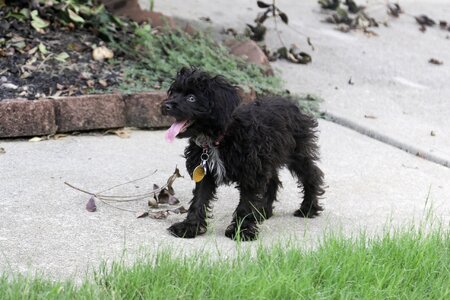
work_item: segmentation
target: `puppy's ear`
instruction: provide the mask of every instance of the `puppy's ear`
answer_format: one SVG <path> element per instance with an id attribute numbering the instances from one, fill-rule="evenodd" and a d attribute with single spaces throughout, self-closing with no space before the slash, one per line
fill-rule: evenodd
<path id="1" fill-rule="evenodd" d="M 240 104 L 241 100 L 240 96 L 239 96 L 237 87 L 228 82 L 223 76 L 215 76 L 210 80 L 208 89 L 207 89 L 211 102 L 211 113 L 215 120 L 217 124 L 221 126 L 224 130 L 234 110 Z"/>

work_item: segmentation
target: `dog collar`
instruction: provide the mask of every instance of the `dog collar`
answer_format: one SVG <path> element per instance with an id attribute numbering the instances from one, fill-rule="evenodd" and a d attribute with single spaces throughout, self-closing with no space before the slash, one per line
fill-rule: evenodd
<path id="1" fill-rule="evenodd" d="M 225 135 L 224 133 L 221 133 L 217 139 L 215 140 L 213 144 L 215 145 L 213 146 L 217 146 L 215 147 L 219 146 L 223 139 L 224 139 Z"/>
<path id="2" fill-rule="evenodd" d="M 208 149 L 214 147 L 218 147 L 223 140 L 225 136 L 224 132 L 223 134 L 222 132 L 218 137 L 217 139 L 213 140 L 211 138 L 204 135 L 201 135 L 195 138 L 194 142 L 200 147 Z"/>

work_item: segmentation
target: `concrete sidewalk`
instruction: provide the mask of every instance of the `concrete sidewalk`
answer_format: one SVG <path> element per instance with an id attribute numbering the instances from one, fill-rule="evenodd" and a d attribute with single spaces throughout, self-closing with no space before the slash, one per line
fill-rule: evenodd
<path id="1" fill-rule="evenodd" d="M 326 17 L 316 0 L 301 1 L 289 0 L 279 0 L 275 4 L 289 16 L 289 27 L 279 22 L 278 30 L 287 47 L 294 43 L 312 56 L 312 63 L 307 65 L 298 65 L 279 60 L 272 65 L 285 80 L 286 87 L 296 93 L 311 93 L 324 99 L 322 110 L 344 119 L 401 143 L 418 149 L 424 153 L 450 163 L 450 86 L 447 81 L 450 76 L 450 32 L 439 29 L 439 24 L 422 33 L 413 16 L 425 14 L 436 21 L 443 20 L 449 22 L 450 8 L 447 0 L 401 0 L 400 4 L 405 13 L 398 18 L 387 17 L 384 1 L 355 1 L 366 6 L 369 15 L 380 21 L 388 21 L 389 27 L 380 24 L 379 28 L 369 28 L 379 35 L 371 38 L 360 31 L 345 33 L 336 30 L 334 25 L 322 22 Z M 217 0 L 212 7 L 209 1 L 199 0 L 186 1 L 182 0 L 155 1 L 155 10 L 160 11 L 167 15 L 195 21 L 202 27 L 211 27 L 216 31 L 231 27 L 243 33 L 246 23 L 252 23 L 260 9 L 256 5 L 256 1 Z M 281 45 L 273 23 L 270 19 L 264 23 L 268 28 L 266 43 L 270 49 L 277 50 Z M 432 58 L 443 61 L 443 65 L 437 66 L 427 62 Z M 200 22 L 199 17 L 209 17 L 213 23 Z M 315 49 L 314 52 L 307 43 L 306 37 L 310 37 Z M 147 1 L 140 1 L 143 7 L 148 6 Z M 350 78 L 354 85 L 348 85 Z"/>
<path id="2" fill-rule="evenodd" d="M 64 180 L 90 191 L 98 191 L 148 174 L 157 169 L 157 173 L 141 182 L 124 187 L 121 191 L 128 194 L 150 190 L 154 183 L 163 184 L 178 164 L 185 178 L 176 180 L 174 187 L 181 204 L 187 207 L 193 185 L 186 173 L 181 155 L 186 142 L 178 139 L 173 145 L 166 144 L 162 131 L 132 131 L 130 139 L 122 139 L 116 136 L 84 135 L 34 143 L 23 140 L 1 140 L 0 145 L 7 152 L 0 155 L 0 271 L 26 273 L 43 272 L 51 278 L 81 278 L 87 269 L 97 268 L 101 260 L 119 259 L 125 250 L 131 259 L 141 251 L 152 253 L 167 246 L 177 253 L 206 250 L 218 256 L 233 256 L 236 252 L 236 244 L 223 235 L 238 200 L 238 192 L 232 187 L 220 187 L 208 234 L 192 240 L 173 238 L 165 229 L 185 216 L 173 215 L 164 220 L 138 219 L 133 214 L 98 203 L 98 212 L 90 213 L 84 209 L 89 197 L 64 185 Z M 322 16 L 316 1 L 280 1 L 276 4 L 288 13 L 293 28 L 310 37 L 316 49 L 313 53 L 307 47 L 305 38 L 288 28 L 282 29 L 286 43 L 297 42 L 313 55 L 313 63 L 305 66 L 279 62 L 273 64 L 294 93 L 312 93 L 324 98 L 323 109 L 404 143 L 424 149 L 443 158 L 450 158 L 448 87 L 450 56 L 444 33 L 435 28 L 421 34 L 411 17 L 405 16 L 391 22 L 391 27 L 376 29 L 380 36 L 369 38 L 358 32 L 346 34 L 334 30 L 332 25 L 321 23 Z M 450 169 L 414 156 L 341 126 L 322 120 L 320 126 L 321 165 L 326 175 L 327 190 L 323 202 L 325 210 L 319 218 L 308 220 L 295 218 L 292 214 L 299 204 L 300 196 L 295 182 L 286 171 L 282 172 L 284 187 L 279 193 L 273 217 L 261 226 L 260 242 L 243 243 L 246 248 L 272 244 L 279 240 L 291 239 L 306 245 L 313 245 L 329 230 L 341 230 L 348 236 L 366 230 L 370 233 L 380 233 L 387 224 L 402 225 L 421 222 L 426 202 L 433 207 L 436 217 L 446 225 L 450 220 Z M 155 1 L 155 10 L 194 20 L 203 15 L 211 17 L 214 28 L 231 26 L 240 30 L 256 16 L 256 1 L 214 1 L 188 0 Z M 408 1 L 400 3 L 411 14 L 425 13 L 437 20 L 447 18 L 449 10 L 444 1 Z M 445 61 L 443 66 L 428 65 L 427 60 L 432 57 Z M 138 210 L 147 207 L 144 201 L 126 207 Z M 268 36 L 270 45 L 277 46 L 277 37 L 273 33 Z M 374 5 L 374 14 L 384 12 L 384 8 Z M 355 85 L 347 85 L 350 76 Z M 364 118 L 366 114 L 377 118 Z"/>
<path id="3" fill-rule="evenodd" d="M 166 220 L 136 219 L 133 213 L 118 210 L 99 203 L 97 212 L 89 213 L 84 208 L 89 197 L 64 185 L 64 180 L 90 191 L 98 191 L 148 174 L 157 169 L 157 173 L 149 178 L 118 191 L 129 195 L 152 189 L 153 183 L 163 184 L 178 164 L 185 178 L 176 180 L 174 187 L 182 205 L 188 206 L 193 183 L 186 175 L 181 155 L 186 141 L 178 140 L 172 145 L 166 144 L 162 131 L 132 131 L 130 139 L 122 139 L 115 136 L 75 136 L 44 142 L 2 141 L 1 145 L 7 153 L 0 156 L 0 270 L 26 273 L 40 271 L 53 278 L 81 277 L 88 268 L 96 268 L 102 259 L 108 260 L 119 259 L 125 249 L 132 258 L 141 250 L 152 253 L 161 248 L 169 247 L 177 253 L 206 250 L 216 255 L 233 256 L 236 250 L 236 243 L 225 237 L 224 233 L 238 200 L 238 192 L 232 187 L 220 187 L 208 234 L 192 240 L 171 237 L 166 229 L 172 223 L 181 220 L 185 216 L 171 215 Z M 322 167 L 326 175 L 327 192 L 324 201 L 325 211 L 321 217 L 310 220 L 295 218 L 293 213 L 300 203 L 300 195 L 295 182 L 287 171 L 282 172 L 284 187 L 279 193 L 274 216 L 261 226 L 260 241 L 267 245 L 280 240 L 290 239 L 306 245 L 314 245 L 327 230 L 340 228 L 349 235 L 365 230 L 372 233 L 381 231 L 389 221 L 394 225 L 409 223 L 421 219 L 428 193 L 436 213 L 445 222 L 450 221 L 450 172 L 445 168 L 410 155 L 327 121 L 320 121 L 320 143 L 322 155 Z M 146 201 L 124 206 L 138 211 L 146 207 Z M 260 242 L 244 243 L 244 247 L 256 247 Z"/>

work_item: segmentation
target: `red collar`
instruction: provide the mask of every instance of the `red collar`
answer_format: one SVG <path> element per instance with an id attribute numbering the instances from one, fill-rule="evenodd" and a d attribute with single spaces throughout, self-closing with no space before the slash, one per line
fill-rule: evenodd
<path id="1" fill-rule="evenodd" d="M 215 147 L 219 146 L 223 139 L 224 139 L 225 135 L 223 132 L 222 134 L 220 134 L 218 138 L 215 140 L 213 144 L 215 145 L 213 146 L 217 146 Z"/>

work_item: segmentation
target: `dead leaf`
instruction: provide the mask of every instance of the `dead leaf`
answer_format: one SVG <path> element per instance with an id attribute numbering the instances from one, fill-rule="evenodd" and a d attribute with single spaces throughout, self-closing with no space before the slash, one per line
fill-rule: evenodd
<path id="1" fill-rule="evenodd" d="M 100 46 L 100 47 L 95 48 L 92 53 L 93 59 L 97 61 L 101 61 L 106 59 L 110 59 L 114 57 L 114 55 L 113 51 L 104 46 Z"/>
<path id="2" fill-rule="evenodd" d="M 431 64 L 438 65 L 442 65 L 443 63 L 443 62 L 434 58 L 430 58 L 428 62 Z"/>
<path id="3" fill-rule="evenodd" d="M 434 20 L 425 15 L 421 15 L 419 16 L 415 16 L 415 21 L 416 19 L 417 23 L 423 26 L 433 26 L 437 23 Z"/>
<path id="4" fill-rule="evenodd" d="M 169 211 L 158 211 L 156 212 L 151 212 L 147 215 L 151 218 L 154 219 L 166 219 L 169 213 L 167 212 Z"/>
<path id="5" fill-rule="evenodd" d="M 372 115 L 364 115 L 364 118 L 371 119 L 376 119 L 378 118 Z"/>
<path id="6" fill-rule="evenodd" d="M 310 47 L 311 47 L 312 51 L 316 50 L 315 49 L 311 41 L 310 37 L 307 37 L 307 42 Z"/>
<path id="7" fill-rule="evenodd" d="M 260 23 L 257 23 L 256 26 L 251 26 L 253 25 L 247 24 L 247 26 L 249 31 L 248 35 L 250 38 L 251 39 L 255 41 L 260 41 L 264 40 L 264 39 L 267 29 L 265 26 Z"/>
<path id="8" fill-rule="evenodd" d="M 152 208 L 156 208 L 158 207 L 158 203 L 156 199 L 154 198 L 150 199 L 148 202 L 148 206 Z"/>
<path id="9" fill-rule="evenodd" d="M 318 2 L 323 9 L 328 9 L 333 10 L 337 9 L 340 3 L 340 1 L 338 0 L 319 0 Z"/>
<path id="10" fill-rule="evenodd" d="M 93 80 L 87 80 L 86 82 L 87 86 L 91 88 L 95 86 L 95 81 Z"/>
<path id="11" fill-rule="evenodd" d="M 101 79 L 98 81 L 99 83 L 102 87 L 107 87 L 108 85 L 106 80 L 102 79 Z"/>
<path id="12" fill-rule="evenodd" d="M 212 23 L 212 19 L 211 21 L 210 17 L 200 17 L 199 19 L 205 22 Z"/>
<path id="13" fill-rule="evenodd" d="M 441 20 L 440 22 L 439 20 L 439 25 L 441 29 L 445 30 L 447 29 L 447 25 L 448 25 L 447 21 L 445 21 Z"/>
<path id="14" fill-rule="evenodd" d="M 97 208 L 96 206 L 95 199 L 96 199 L 93 195 L 89 200 L 86 205 L 86 210 L 89 212 L 95 212 Z"/>
<path id="15" fill-rule="evenodd" d="M 284 23 L 287 24 L 288 24 L 288 16 L 284 13 L 279 13 L 279 16 Z"/>
<path id="16" fill-rule="evenodd" d="M 184 206 L 180 206 L 180 207 L 170 210 L 170 212 L 177 214 L 183 214 L 188 212 L 188 211 Z"/>
<path id="17" fill-rule="evenodd" d="M 120 137 L 121 138 L 129 138 L 130 136 L 130 132 L 125 129 L 111 129 L 106 131 L 105 131 L 104 135 L 109 134 L 114 134 Z"/>
<path id="18" fill-rule="evenodd" d="M 351 76 L 348 81 L 349 86 L 350 85 L 354 85 L 354 81 L 353 83 Z"/>
<path id="19" fill-rule="evenodd" d="M 268 4 L 262 1 L 257 1 L 257 6 L 260 8 L 268 8 L 272 6 L 271 4 Z"/>
<path id="20" fill-rule="evenodd" d="M 2 86 L 3 88 L 15 90 L 19 87 L 18 86 L 14 84 L 10 83 L 3 83 Z"/>
<path id="21" fill-rule="evenodd" d="M 395 3 L 388 3 L 387 7 L 388 11 L 388 15 L 395 17 L 399 17 L 400 14 L 403 13 L 403 12 L 399 4 Z"/>
<path id="22" fill-rule="evenodd" d="M 180 201 L 175 196 L 171 195 L 170 195 L 168 200 L 168 204 L 171 205 L 175 205 L 180 203 Z"/>
<path id="23" fill-rule="evenodd" d="M 4 148 L 0 147 L 0 154 L 5 154 L 6 152 Z"/>
<path id="24" fill-rule="evenodd" d="M 68 134 L 56 134 L 51 137 L 55 140 L 58 140 L 64 138 L 68 136 Z"/>
<path id="25" fill-rule="evenodd" d="M 176 168 L 173 174 L 168 178 L 167 183 L 167 189 L 169 190 L 170 194 L 174 195 L 174 191 L 172 187 L 174 181 L 178 178 L 182 177 L 184 176 L 181 176 L 178 168 L 176 166 Z"/>
<path id="26" fill-rule="evenodd" d="M 136 218 L 143 218 L 149 216 L 149 212 L 147 211 L 140 211 L 142 212 L 137 212 L 136 214 Z"/>
<path id="27" fill-rule="evenodd" d="M 44 140 L 44 137 L 34 137 L 28 140 L 30 142 L 38 142 Z"/>
<path id="28" fill-rule="evenodd" d="M 62 52 L 55 57 L 54 58 L 59 61 L 62 62 L 64 62 L 70 57 L 68 53 L 64 52 Z"/>
<path id="29" fill-rule="evenodd" d="M 430 135 L 432 136 L 436 136 L 436 133 L 432 130 L 431 129 Z"/>
<path id="30" fill-rule="evenodd" d="M 164 204 L 168 203 L 170 196 L 170 195 L 167 189 L 162 189 L 158 195 L 158 203 Z"/>

